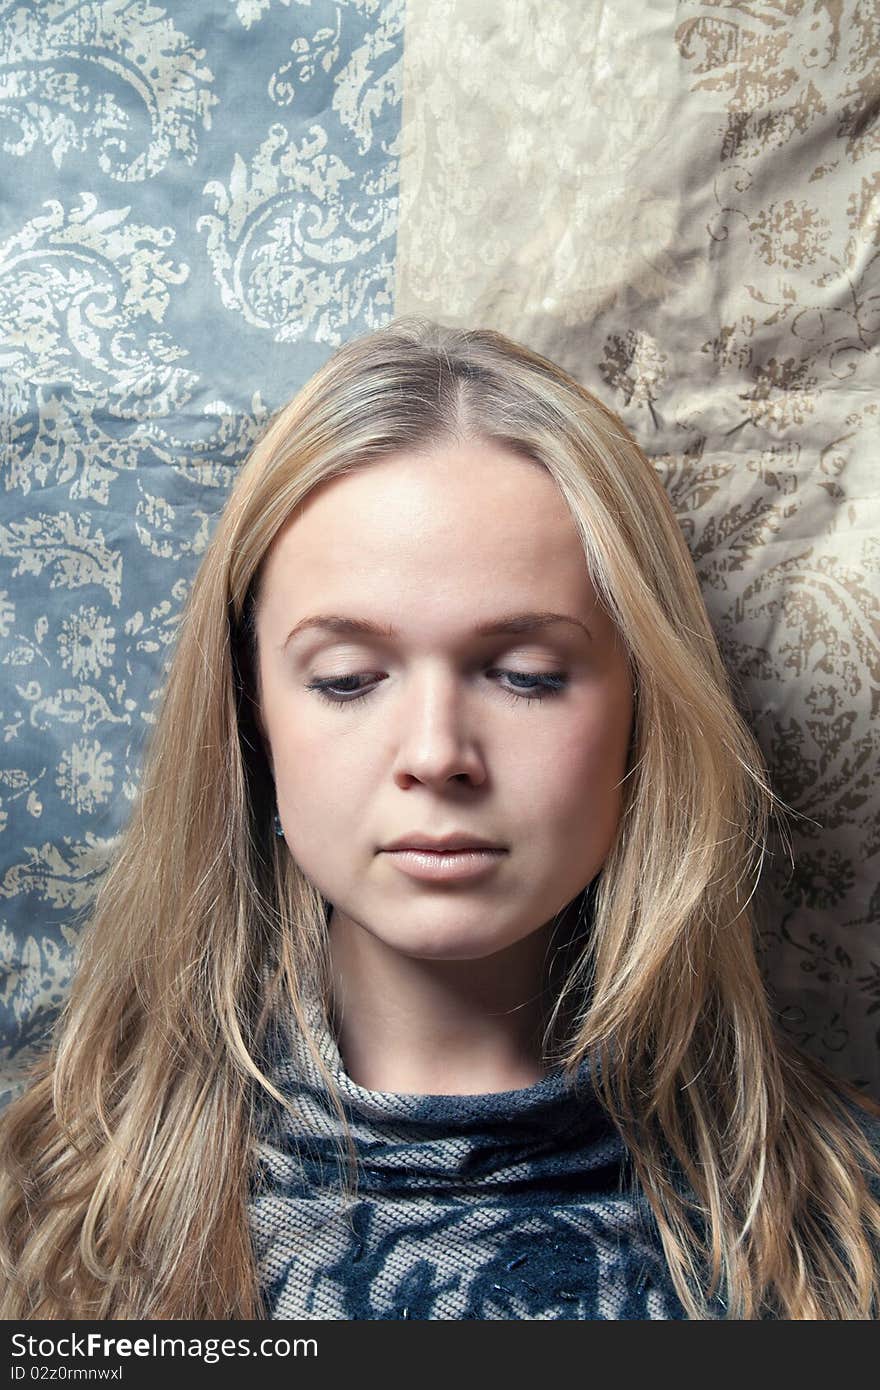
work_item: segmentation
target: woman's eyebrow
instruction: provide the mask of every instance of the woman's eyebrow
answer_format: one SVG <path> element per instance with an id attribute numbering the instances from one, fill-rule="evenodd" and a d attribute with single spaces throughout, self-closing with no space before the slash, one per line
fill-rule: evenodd
<path id="1" fill-rule="evenodd" d="M 533 631 L 561 623 L 566 623 L 578 627 L 593 641 L 593 635 L 580 619 L 568 615 L 552 612 L 525 612 L 497 618 L 477 626 L 473 631 L 475 636 L 485 636 Z M 361 635 L 393 639 L 399 635 L 397 629 L 390 625 L 377 624 L 369 620 L 331 614 L 313 616 L 302 619 L 291 631 L 281 646 L 286 647 L 290 641 L 308 629 L 317 628 L 343 635 Z"/>

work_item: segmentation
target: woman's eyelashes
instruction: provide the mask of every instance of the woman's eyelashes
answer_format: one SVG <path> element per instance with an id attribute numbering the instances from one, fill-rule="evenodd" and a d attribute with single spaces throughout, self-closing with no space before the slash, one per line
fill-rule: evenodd
<path id="1" fill-rule="evenodd" d="M 500 693 L 515 703 L 538 701 L 560 695 L 568 683 L 568 674 L 564 672 L 524 672 L 494 668 L 487 672 L 487 676 L 504 676 L 510 681 L 512 685 L 503 685 L 499 682 L 495 682 Z M 360 681 L 360 674 L 316 678 L 307 684 L 306 688 L 337 707 L 367 698 L 376 687 L 377 682 L 368 687 L 353 687 L 347 683 Z"/>

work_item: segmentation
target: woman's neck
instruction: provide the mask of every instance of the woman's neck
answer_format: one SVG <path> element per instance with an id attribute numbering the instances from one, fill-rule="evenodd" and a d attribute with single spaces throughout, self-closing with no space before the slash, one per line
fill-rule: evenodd
<path id="1" fill-rule="evenodd" d="M 564 923 L 550 922 L 501 952 L 479 959 L 428 959 L 400 953 L 353 920 L 333 910 L 329 925 L 333 986 L 332 1022 L 343 1065 L 350 1078 L 364 1089 L 401 1094 L 483 1094 L 520 1089 L 536 1083 L 547 1073 L 541 1045 L 548 1009 L 548 943 L 558 944 Z"/>

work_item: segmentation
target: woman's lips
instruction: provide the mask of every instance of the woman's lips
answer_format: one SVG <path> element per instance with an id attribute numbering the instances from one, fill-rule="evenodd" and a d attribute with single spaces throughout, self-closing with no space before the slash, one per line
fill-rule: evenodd
<path id="1" fill-rule="evenodd" d="M 461 881 L 482 876 L 494 870 L 506 851 L 501 849 L 472 849 L 437 851 L 409 848 L 382 852 L 404 873 L 415 878 L 428 881 Z"/>

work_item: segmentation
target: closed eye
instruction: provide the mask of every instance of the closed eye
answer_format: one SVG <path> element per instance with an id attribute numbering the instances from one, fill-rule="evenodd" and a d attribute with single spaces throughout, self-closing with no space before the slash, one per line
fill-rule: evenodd
<path id="1" fill-rule="evenodd" d="M 566 688 L 569 678 L 566 672 L 524 672 L 493 668 L 486 674 L 491 677 L 496 675 L 508 678 L 512 685 L 505 686 L 496 681 L 500 693 L 515 701 L 538 701 L 557 696 Z M 361 680 L 359 673 L 345 676 L 318 678 L 306 684 L 306 688 L 313 691 L 321 698 L 338 707 L 367 698 L 376 687 L 376 683 L 367 687 L 352 687 L 349 683 Z"/>

